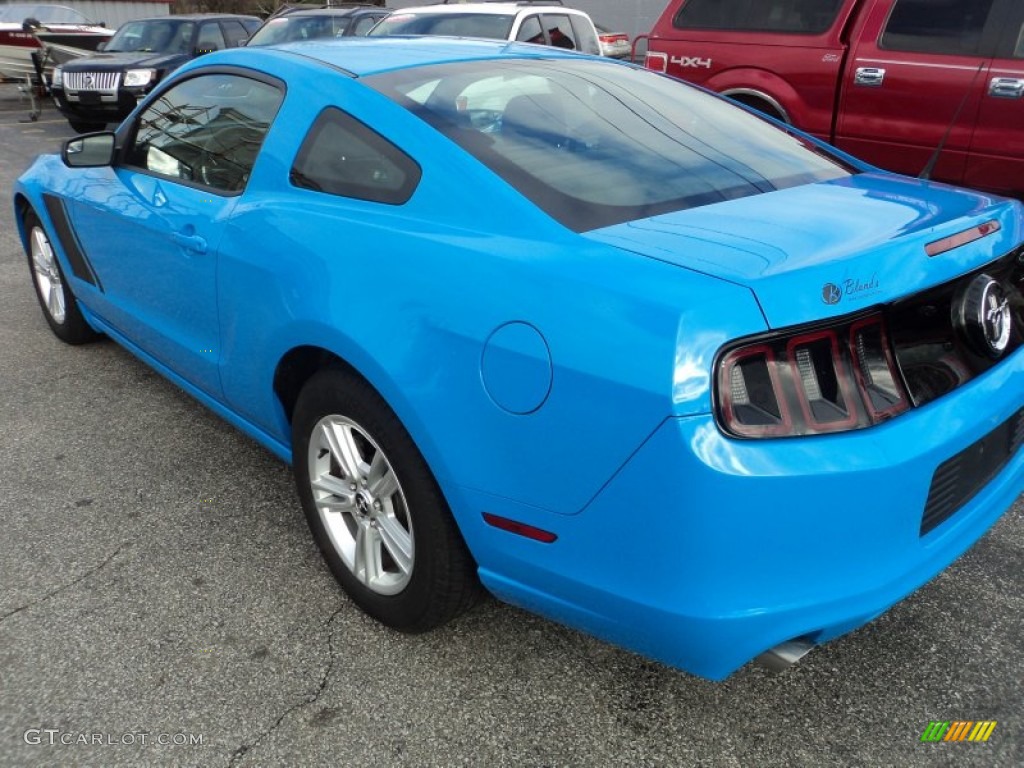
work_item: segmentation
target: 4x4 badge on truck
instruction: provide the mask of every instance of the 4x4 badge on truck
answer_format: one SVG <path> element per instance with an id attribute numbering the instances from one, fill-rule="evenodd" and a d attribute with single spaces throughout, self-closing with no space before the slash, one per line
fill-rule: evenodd
<path id="1" fill-rule="evenodd" d="M 670 62 L 684 68 L 703 68 L 710 69 L 712 65 L 712 59 L 698 56 L 674 56 L 670 58 Z"/>

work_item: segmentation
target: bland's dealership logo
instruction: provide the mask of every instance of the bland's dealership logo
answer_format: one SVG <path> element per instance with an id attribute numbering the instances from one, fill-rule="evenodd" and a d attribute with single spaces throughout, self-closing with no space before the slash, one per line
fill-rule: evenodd
<path id="1" fill-rule="evenodd" d="M 827 283 L 823 286 L 822 293 L 822 298 L 823 302 L 829 305 L 837 304 L 842 299 L 842 289 L 837 285 L 833 283 Z"/>
<path id="2" fill-rule="evenodd" d="M 837 283 L 828 282 L 823 285 L 821 294 L 822 300 L 825 304 L 832 305 L 839 303 L 844 297 L 851 298 L 862 298 L 876 293 L 879 288 L 879 282 L 876 274 L 872 274 L 869 279 L 849 278 Z"/>

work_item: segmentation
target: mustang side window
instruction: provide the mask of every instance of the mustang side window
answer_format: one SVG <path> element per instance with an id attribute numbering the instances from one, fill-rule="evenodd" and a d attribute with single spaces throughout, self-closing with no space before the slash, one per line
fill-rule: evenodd
<path id="1" fill-rule="evenodd" d="M 220 192 L 235 193 L 244 189 L 267 131 L 283 99 L 283 91 L 272 85 L 237 75 L 217 74 L 198 76 L 177 84 L 150 105 L 139 117 L 134 137 L 126 153 L 126 165 L 175 180 L 204 186 Z"/>
<path id="2" fill-rule="evenodd" d="M 290 174 L 290 180 L 295 186 L 345 197 L 394 205 L 404 204 L 410 197 L 421 179 L 421 169 L 415 161 L 384 138 L 351 116 L 335 108 L 328 108 L 320 114 L 301 146 Z"/>

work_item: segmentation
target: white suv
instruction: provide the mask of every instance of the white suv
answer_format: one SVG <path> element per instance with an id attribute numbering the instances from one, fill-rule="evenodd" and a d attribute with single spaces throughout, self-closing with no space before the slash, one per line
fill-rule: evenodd
<path id="1" fill-rule="evenodd" d="M 406 35 L 451 36 L 509 40 L 554 46 L 596 55 L 601 53 L 598 36 L 593 23 L 586 13 L 556 4 L 528 2 L 477 2 L 422 6 L 396 11 L 376 25 L 369 36 Z"/>

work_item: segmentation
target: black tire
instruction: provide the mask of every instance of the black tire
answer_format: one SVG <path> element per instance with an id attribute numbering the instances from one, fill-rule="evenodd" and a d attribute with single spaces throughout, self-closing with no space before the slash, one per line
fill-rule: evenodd
<path id="1" fill-rule="evenodd" d="M 380 395 L 358 375 L 338 367 L 320 371 L 305 384 L 297 400 L 292 421 L 293 470 L 299 495 L 310 529 L 329 567 L 345 591 L 363 611 L 389 627 L 408 633 L 423 632 L 444 624 L 472 606 L 482 593 L 474 564 L 435 478 L 405 428 Z M 369 468 L 365 473 L 346 471 L 329 446 L 328 431 L 340 429 L 354 438 L 357 460 Z M 390 508 L 391 527 L 397 522 L 408 535 L 410 556 L 406 572 L 399 565 L 399 558 L 392 555 L 382 531 L 385 521 L 370 516 L 387 516 Z M 359 535 L 365 525 L 378 526 L 377 561 L 362 560 L 366 568 L 359 569 Z M 311 463 L 317 476 L 340 483 L 338 493 L 316 489 L 318 503 L 314 499 Z M 380 475 L 389 476 L 388 487 L 398 489 L 390 496 L 374 497 L 375 487 L 384 487 Z M 376 563 L 381 580 L 371 588 L 369 561 Z M 388 471 L 374 474 L 378 450 Z M 330 501 L 336 509 L 320 511 Z M 342 432 L 332 431 L 336 441 Z"/>
<path id="2" fill-rule="evenodd" d="M 82 315 L 75 297 L 69 286 L 49 236 L 35 212 L 30 209 L 25 214 L 24 225 L 27 236 L 26 253 L 36 295 L 45 318 L 54 334 L 65 343 L 76 345 L 93 341 L 101 336 L 87 322 Z M 49 257 L 44 254 L 38 262 L 33 249 L 45 246 L 49 251 Z M 58 305 L 63 310 L 63 314 L 57 310 Z M 53 265 L 49 272 L 44 268 Z"/>
<path id="3" fill-rule="evenodd" d="M 68 121 L 71 128 L 78 133 L 91 133 L 101 131 L 105 129 L 106 123 L 89 122 L 80 120 L 69 119 Z"/>

